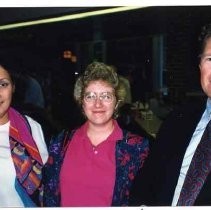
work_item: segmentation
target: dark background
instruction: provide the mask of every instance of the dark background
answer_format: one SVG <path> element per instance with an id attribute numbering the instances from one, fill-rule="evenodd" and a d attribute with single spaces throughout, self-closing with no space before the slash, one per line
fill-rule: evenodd
<path id="1" fill-rule="evenodd" d="M 170 6 L 160 7 L 149 7 L 128 11 L 90 17 L 79 19 L 17 28 L 6 30 L 0 30 L 0 58 L 9 60 L 16 71 L 23 75 L 26 72 L 33 74 L 40 83 L 44 92 L 46 103 L 46 109 L 50 109 L 53 118 L 65 126 L 69 126 L 71 119 L 78 119 L 72 100 L 73 86 L 77 76 L 76 72 L 80 74 L 91 61 L 95 60 L 102 61 L 108 64 L 116 66 L 120 73 L 132 77 L 132 89 L 133 103 L 137 100 L 146 100 L 151 93 L 159 89 L 164 89 L 163 94 L 167 95 L 172 104 L 176 104 L 180 103 L 189 97 L 201 96 L 201 91 L 199 81 L 198 58 L 198 36 L 203 25 L 211 22 L 211 6 Z M 44 18 L 57 17 L 62 15 L 104 9 L 95 7 L 83 8 L 77 7 L 73 8 L 69 7 L 61 8 L 0 8 L 0 25 L 11 23 Z M 63 52 L 66 50 L 70 51 L 78 60 L 72 61 L 63 57 Z"/>

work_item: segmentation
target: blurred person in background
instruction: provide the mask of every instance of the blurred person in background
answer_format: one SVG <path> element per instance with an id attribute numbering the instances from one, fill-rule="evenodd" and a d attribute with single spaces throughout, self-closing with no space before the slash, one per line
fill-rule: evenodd
<path id="1" fill-rule="evenodd" d="M 35 77 L 36 74 L 33 75 L 26 70 L 22 65 L 17 72 L 14 73 L 13 78 L 15 83 L 16 89 L 16 90 L 13 95 L 13 97 L 12 106 L 17 110 L 23 114 L 29 116 L 35 120 L 41 125 L 46 143 L 47 145 L 49 144 L 49 140 L 52 136 L 52 135 L 57 133 L 58 131 L 57 124 L 53 117 L 51 112 L 50 107 L 51 106 L 47 107 L 45 105 L 44 95 L 42 89 L 43 89 L 39 81 Z"/>

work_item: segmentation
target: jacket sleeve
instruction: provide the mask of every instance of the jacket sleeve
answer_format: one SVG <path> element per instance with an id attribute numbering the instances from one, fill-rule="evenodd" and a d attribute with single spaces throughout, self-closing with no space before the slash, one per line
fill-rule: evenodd
<path id="1" fill-rule="evenodd" d="M 52 138 L 50 142 L 49 151 L 49 157 L 47 163 L 44 168 L 43 171 L 44 194 L 44 206 L 49 207 L 59 207 L 60 203 L 59 181 L 59 175 L 61 167 L 62 157 L 62 152 L 65 134 L 65 131 L 62 131 L 59 135 Z"/>

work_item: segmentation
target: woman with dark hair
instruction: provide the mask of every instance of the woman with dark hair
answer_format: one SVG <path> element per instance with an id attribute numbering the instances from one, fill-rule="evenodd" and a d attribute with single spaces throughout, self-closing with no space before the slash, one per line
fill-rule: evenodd
<path id="1" fill-rule="evenodd" d="M 0 135 L 1 139 L 0 144 L 0 180 L 1 184 L 0 191 L 0 207 L 32 207 L 43 206 L 43 193 L 42 172 L 42 168 L 48 157 L 48 154 L 41 127 L 36 121 L 29 117 L 21 114 L 13 108 L 11 106 L 12 97 L 15 90 L 15 86 L 11 76 L 7 67 L 0 64 Z"/>
<path id="2" fill-rule="evenodd" d="M 50 155 L 45 172 L 46 176 L 45 180 L 46 182 L 44 198 L 46 206 L 60 206 L 64 207 L 79 206 L 91 207 L 92 206 L 127 206 L 131 186 L 137 173 L 142 167 L 145 160 L 148 155 L 149 145 L 148 139 L 131 133 L 120 128 L 115 118 L 117 114 L 119 106 L 123 103 L 125 96 L 125 89 L 121 85 L 117 74 L 112 67 L 100 62 L 93 62 L 77 80 L 74 89 L 74 97 L 82 109 L 82 111 L 86 118 L 86 122 L 79 128 L 73 131 L 64 131 L 56 137 L 52 139 L 49 150 Z"/>

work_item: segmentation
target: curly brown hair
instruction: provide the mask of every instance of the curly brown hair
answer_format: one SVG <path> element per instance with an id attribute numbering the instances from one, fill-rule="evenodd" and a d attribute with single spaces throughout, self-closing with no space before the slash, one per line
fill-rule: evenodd
<path id="1" fill-rule="evenodd" d="M 115 112 L 117 112 L 118 108 L 124 103 L 126 95 L 126 91 L 124 87 L 119 81 L 119 77 L 117 73 L 113 67 L 101 62 L 97 62 L 95 61 L 87 66 L 86 70 L 84 72 L 76 81 L 74 89 L 74 97 L 77 103 L 81 106 L 83 102 L 84 92 L 86 88 L 89 84 L 90 82 L 100 80 L 105 82 L 112 86 L 113 89 L 117 100 L 117 103 Z"/>

